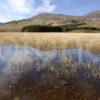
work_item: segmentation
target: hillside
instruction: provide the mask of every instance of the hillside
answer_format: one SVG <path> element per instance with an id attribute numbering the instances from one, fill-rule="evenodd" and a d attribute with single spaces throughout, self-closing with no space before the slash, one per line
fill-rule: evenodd
<path id="1" fill-rule="evenodd" d="M 37 25 L 38 26 L 39 24 L 39 28 L 41 26 L 65 26 L 67 28 L 68 27 L 68 30 L 66 29 L 67 31 L 78 32 L 97 32 L 99 31 L 100 33 L 100 11 L 94 11 L 96 12 L 92 12 L 83 16 L 73 16 L 69 15 L 55 14 L 45 13 L 41 13 L 31 18 L 22 20 L 9 22 L 2 24 L 0 24 L 0 31 L 3 32 L 12 32 L 10 31 L 17 32 L 21 32 L 23 28 L 28 26 L 32 26 L 32 28 Z M 71 29 L 69 29 L 70 28 L 71 26 Z M 33 29 L 32 31 L 34 31 Z"/>
<path id="2" fill-rule="evenodd" d="M 85 15 L 85 17 L 92 19 L 100 19 L 100 10 L 96 10 L 98 11 L 92 12 L 90 13 Z"/>

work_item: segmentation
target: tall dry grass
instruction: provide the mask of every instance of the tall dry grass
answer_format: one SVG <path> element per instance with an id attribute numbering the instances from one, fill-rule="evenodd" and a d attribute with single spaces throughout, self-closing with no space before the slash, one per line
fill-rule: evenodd
<path id="1" fill-rule="evenodd" d="M 66 49 L 77 48 L 81 48 L 91 52 L 100 54 L 100 34 L 98 33 L 14 33 L 16 32 L 11 33 L 7 32 L 8 33 L 0 33 L 0 44 L 13 44 L 28 45 L 41 50 L 45 50 L 60 49 Z"/>

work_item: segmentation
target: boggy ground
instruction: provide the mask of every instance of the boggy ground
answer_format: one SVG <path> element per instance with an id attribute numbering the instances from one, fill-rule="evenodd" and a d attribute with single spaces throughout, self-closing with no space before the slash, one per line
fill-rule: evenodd
<path id="1" fill-rule="evenodd" d="M 12 81 L 8 81 L 8 83 L 2 87 L 0 87 L 0 100 L 99 100 L 100 98 L 100 80 L 99 71 L 100 70 L 96 69 L 94 74 L 92 73 L 94 72 L 92 69 L 93 67 L 95 65 L 91 64 L 88 66 L 86 63 L 86 66 L 83 62 L 83 64 L 77 64 L 75 67 L 75 69 L 72 68 L 73 64 L 69 62 L 68 64 L 68 61 L 66 66 L 71 66 L 66 68 L 68 71 L 68 73 L 67 74 L 65 70 L 62 69 L 66 67 L 65 66 L 65 62 L 61 62 L 61 64 L 59 62 L 59 68 L 60 66 L 61 65 L 65 67 L 61 68 L 53 70 L 49 69 L 49 68 L 48 64 L 43 67 L 40 71 L 36 71 L 35 69 L 25 72 L 23 72 L 16 82 Z M 52 64 L 51 68 L 52 67 L 56 67 L 57 63 L 56 64 Z M 14 75 L 18 76 L 18 74 L 14 74 L 10 77 L 16 76 Z M 92 67 L 92 68 L 88 69 L 87 70 L 87 65 L 89 68 L 89 66 Z M 98 65 L 94 67 L 100 67 Z M 75 71 L 76 70 L 78 71 Z"/>
<path id="2" fill-rule="evenodd" d="M 100 80 L 98 79 L 89 79 L 85 80 L 81 79 L 79 80 L 72 78 L 66 80 L 57 78 L 55 78 L 55 74 L 50 72 L 46 72 L 42 71 L 44 72 L 35 73 L 34 75 L 30 72 L 26 74 L 23 74 L 23 75 L 19 80 L 17 84 L 11 85 L 11 87 L 7 86 L 6 90 L 3 93 L 5 94 L 4 96 L 0 96 L 0 100 L 100 100 Z M 49 81 L 48 77 L 52 77 L 51 78 Z M 0 94 L 2 95 L 4 94 Z"/>

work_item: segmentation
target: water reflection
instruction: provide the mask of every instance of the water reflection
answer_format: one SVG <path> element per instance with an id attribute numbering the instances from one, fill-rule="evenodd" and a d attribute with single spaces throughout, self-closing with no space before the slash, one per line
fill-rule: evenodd
<path id="1" fill-rule="evenodd" d="M 57 50 L 45 51 L 41 51 L 37 49 L 33 48 L 29 46 L 25 46 L 13 45 L 1 45 L 0 48 L 0 71 L 8 72 L 14 69 L 18 69 L 19 66 L 23 67 L 24 66 L 26 71 L 27 70 L 32 69 L 32 67 L 39 69 L 37 68 L 42 67 L 44 63 L 48 63 L 63 62 L 64 59 L 70 59 L 70 61 L 78 63 L 82 62 L 87 63 L 94 63 L 99 64 L 100 62 L 100 55 L 94 54 L 90 52 L 82 50 L 83 49 L 77 49 L 61 50 Z M 31 68 L 29 67 L 30 65 L 31 67 Z"/>

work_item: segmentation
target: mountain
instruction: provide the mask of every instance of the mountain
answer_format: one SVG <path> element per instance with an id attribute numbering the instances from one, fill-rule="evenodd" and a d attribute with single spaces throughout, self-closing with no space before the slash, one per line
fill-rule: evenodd
<path id="1" fill-rule="evenodd" d="M 40 14 L 28 19 L 16 21 L 8 22 L 1 26 L 3 27 L 0 27 L 0 31 L 21 31 L 21 30 L 24 26 L 33 25 L 50 25 L 51 24 L 55 26 L 57 25 L 69 23 L 71 21 L 69 20 L 76 19 L 76 17 L 72 16 L 61 15 L 57 14 L 43 13 Z"/>
<path id="2" fill-rule="evenodd" d="M 44 13 L 40 13 L 40 14 L 32 18 L 37 18 L 51 20 L 64 20 L 62 21 L 67 20 L 77 19 L 79 17 L 77 16 L 66 15 L 60 14 L 56 14 Z"/>
<path id="3" fill-rule="evenodd" d="M 93 27 L 90 29 L 95 28 L 100 28 L 100 10 L 96 11 L 90 13 L 83 16 L 74 16 L 68 15 L 58 14 L 42 13 L 41 13 L 37 15 L 32 17 L 32 18 L 21 20 L 8 22 L 0 25 L 0 30 L 1 32 L 5 32 L 7 31 L 11 32 L 13 31 L 18 32 L 22 31 L 23 28 L 29 26 L 38 25 L 45 26 L 43 25 L 47 26 L 45 25 L 50 26 L 68 25 L 72 24 L 71 25 L 74 23 L 80 23 L 78 24 L 82 23 L 86 23 L 83 25 L 84 24 L 80 25 L 86 27 L 84 28 L 89 27 Z M 79 29 L 75 29 L 74 31 L 78 30 L 80 31 Z M 81 32 L 83 29 L 82 27 Z"/>

